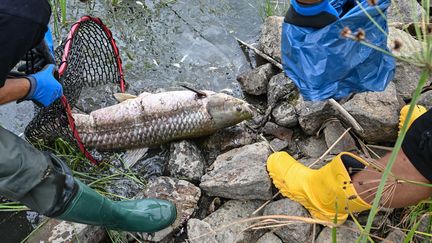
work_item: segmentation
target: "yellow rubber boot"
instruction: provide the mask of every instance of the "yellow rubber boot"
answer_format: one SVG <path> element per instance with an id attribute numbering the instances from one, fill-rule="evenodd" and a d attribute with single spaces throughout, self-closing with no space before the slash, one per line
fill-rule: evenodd
<path id="1" fill-rule="evenodd" d="M 408 127 L 410 127 L 413 122 L 419 117 L 426 112 L 427 112 L 427 110 L 424 106 L 418 105 L 415 106 L 415 107 L 410 121 Z M 399 126 L 399 133 L 407 117 L 408 112 L 410 105 L 406 105 L 401 109 L 400 113 Z"/>
<path id="2" fill-rule="evenodd" d="M 273 154 L 268 158 L 267 165 L 267 169 L 274 184 L 280 191 L 282 195 L 300 203 L 309 211 L 314 218 L 330 222 L 334 222 L 336 215 L 338 224 L 342 224 L 347 218 L 350 212 L 360 212 L 370 209 L 371 205 L 362 200 L 358 195 L 352 183 L 349 175 L 340 157 L 346 155 L 350 156 L 366 166 L 367 164 L 363 159 L 350 153 L 343 152 L 338 155 L 328 164 L 317 170 L 308 168 L 294 159 L 287 152 L 278 152 Z"/>

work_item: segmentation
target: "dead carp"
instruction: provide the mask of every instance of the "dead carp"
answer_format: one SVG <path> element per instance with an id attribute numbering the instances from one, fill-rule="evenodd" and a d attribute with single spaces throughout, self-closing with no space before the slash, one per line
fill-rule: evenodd
<path id="1" fill-rule="evenodd" d="M 176 140 L 210 135 L 220 129 L 234 125 L 252 117 L 252 112 L 248 104 L 244 101 L 225 94 L 208 91 L 171 91 L 157 94 L 144 93 L 138 96 L 122 95 L 126 100 L 118 104 L 94 111 L 89 114 L 74 114 L 76 127 L 83 143 L 87 147 L 102 150 L 115 150 L 130 149 L 142 147 L 150 147 Z"/>

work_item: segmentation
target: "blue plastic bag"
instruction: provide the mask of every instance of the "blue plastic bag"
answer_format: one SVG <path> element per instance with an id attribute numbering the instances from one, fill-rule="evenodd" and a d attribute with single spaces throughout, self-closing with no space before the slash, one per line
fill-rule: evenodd
<path id="1" fill-rule="evenodd" d="M 344 27 L 348 27 L 354 32 L 360 28 L 365 31 L 367 41 L 379 47 L 387 50 L 387 36 L 370 20 L 362 9 L 354 3 L 354 7 L 347 12 L 337 21 L 320 29 L 300 27 L 286 23 L 282 24 L 282 61 L 286 75 L 291 78 L 299 89 L 305 100 L 323 100 L 331 98 L 340 99 L 352 93 L 368 91 L 383 91 L 394 75 L 395 63 L 394 58 L 373 49 L 353 40 L 347 39 L 340 35 Z M 390 4 L 391 0 L 382 0 L 375 6 L 371 6 L 364 0 L 360 3 L 370 16 L 380 25 L 383 30 L 388 31 L 386 18 L 381 14 L 385 13 Z M 342 13 L 342 8 L 346 0 L 334 0 L 330 3 L 335 7 L 339 14 Z M 377 7 L 383 12 L 377 11 Z"/>

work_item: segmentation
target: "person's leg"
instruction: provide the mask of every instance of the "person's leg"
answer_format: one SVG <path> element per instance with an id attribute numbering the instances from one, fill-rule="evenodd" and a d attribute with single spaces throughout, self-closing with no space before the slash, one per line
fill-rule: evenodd
<path id="1" fill-rule="evenodd" d="M 337 156 L 328 164 L 317 170 L 310 169 L 298 162 L 285 152 L 279 152 L 271 155 L 267 162 L 267 168 L 275 186 L 281 191 L 282 195 L 300 203 L 307 208 L 314 218 L 332 222 L 335 216 L 338 215 L 338 223 L 344 222 L 350 212 L 361 212 L 369 209 L 374 198 L 381 178 L 383 169 L 387 163 L 390 156 L 389 154 L 371 165 L 361 158 L 349 153 L 342 153 Z M 416 109 L 413 118 L 420 117 L 414 121 L 407 134 L 402 147 L 403 151 L 399 152 L 392 170 L 392 175 L 388 179 L 382 201 L 383 206 L 394 208 L 412 205 L 432 195 L 431 187 L 421 186 L 413 182 L 427 184 L 432 181 L 432 109 L 422 115 L 423 109 Z M 403 123 L 407 109 L 405 107 L 401 113 L 401 123 Z"/>
<path id="2" fill-rule="evenodd" d="M 53 155 L 42 153 L 15 135 L 0 127 L 0 174 L 0 194 L 11 200 L 19 201 L 31 209 L 46 216 L 74 222 L 104 226 L 111 229 L 142 232 L 154 232 L 165 228 L 172 224 L 176 218 L 176 207 L 170 202 L 157 199 L 145 199 L 115 202 L 102 196 L 72 176 L 71 172 L 64 162 Z"/>

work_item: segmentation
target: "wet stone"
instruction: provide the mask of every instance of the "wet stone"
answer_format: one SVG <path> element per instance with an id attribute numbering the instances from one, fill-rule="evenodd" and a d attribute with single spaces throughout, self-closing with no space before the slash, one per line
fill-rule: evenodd
<path id="1" fill-rule="evenodd" d="M 194 218 L 189 220 L 187 224 L 188 240 L 192 243 L 199 243 L 204 242 L 213 243 L 217 243 L 215 235 L 216 235 L 216 232 L 212 230 L 211 226 L 208 223 L 201 220 L 195 219 Z"/>
<path id="2" fill-rule="evenodd" d="M 266 200 L 272 198 L 271 182 L 266 169 L 266 161 L 271 152 L 270 148 L 265 142 L 261 142 L 234 149 L 218 156 L 212 166 L 212 169 L 203 176 L 201 180 L 200 188 L 206 192 L 210 196 L 217 196 L 232 199 L 246 200 L 249 199 L 259 199 Z"/>
<path id="3" fill-rule="evenodd" d="M 204 158 L 199 149 L 195 144 L 189 141 L 184 140 L 179 142 L 175 142 L 171 144 L 170 158 L 168 162 L 168 168 L 169 175 L 176 178 L 183 179 L 190 181 L 199 181 L 202 175 L 204 174 L 205 162 Z"/>
<path id="4" fill-rule="evenodd" d="M 244 242 L 255 242 L 262 235 L 262 231 L 244 231 L 248 226 L 252 224 L 252 221 L 234 224 L 232 222 L 237 222 L 243 219 L 249 218 L 254 211 L 263 204 L 263 201 L 244 201 L 232 200 L 227 202 L 220 208 L 210 215 L 203 220 L 210 225 L 211 229 L 216 232 L 216 241 L 225 243 Z M 253 216 L 259 216 L 262 214 L 258 213 Z M 224 226 L 231 225 L 228 227 Z"/>
<path id="5" fill-rule="evenodd" d="M 196 208 L 201 195 L 201 190 L 189 182 L 168 177 L 159 177 L 150 180 L 146 189 L 138 194 L 135 198 L 155 198 L 167 200 L 175 204 L 177 208 L 177 218 L 173 224 L 167 228 L 151 234 L 142 233 L 141 236 L 144 240 L 153 241 L 159 241 L 164 240 L 170 237 L 176 228 L 178 228 L 188 220 L 194 212 Z"/>
<path id="6" fill-rule="evenodd" d="M 263 133 L 269 135 L 271 135 L 278 138 L 282 140 L 289 141 L 292 139 L 293 135 L 293 131 L 290 129 L 280 126 L 277 124 L 271 122 L 267 122 L 264 127 L 263 129 Z"/>
<path id="7" fill-rule="evenodd" d="M 289 146 L 289 141 L 285 141 L 278 138 L 276 138 L 271 141 L 270 140 L 270 145 L 273 150 L 276 151 L 280 151 L 284 149 Z"/>
<path id="8" fill-rule="evenodd" d="M 261 95 L 266 94 L 267 90 L 267 86 L 269 81 L 272 76 L 274 76 L 276 71 L 272 64 L 268 63 L 242 74 L 238 76 L 237 80 L 241 86 L 243 91 L 249 94 L 254 95 Z"/>
<path id="9" fill-rule="evenodd" d="M 305 223 L 295 223 L 285 226 L 281 227 L 274 231 L 275 234 L 281 238 L 283 242 L 296 242 L 294 243 L 310 242 L 312 235 L 312 230 L 313 225 Z M 269 204 L 265 207 L 263 215 L 283 215 L 304 217 L 310 218 L 310 215 L 306 209 L 300 204 L 296 202 L 289 199 L 284 199 L 276 201 Z"/>
<path id="10" fill-rule="evenodd" d="M 273 109 L 272 114 L 276 124 L 277 124 L 284 127 L 291 127 L 295 126 L 298 122 L 297 113 L 296 115 L 295 107 L 291 104 L 287 102 L 282 102 Z"/>
<path id="11" fill-rule="evenodd" d="M 356 94 L 353 98 L 344 104 L 343 106 L 356 120 L 365 131 L 360 136 L 368 142 L 388 142 L 396 140 L 399 120 L 399 112 L 401 108 L 396 95 L 396 89 L 394 84 L 390 83 L 384 92 L 368 92 Z"/>
<path id="12" fill-rule="evenodd" d="M 272 57 L 277 61 L 281 62 L 281 43 L 282 29 L 283 17 L 271 16 L 266 19 L 264 24 L 262 28 L 260 40 L 260 49 L 266 54 Z"/>
<path id="13" fill-rule="evenodd" d="M 332 146 L 346 130 L 342 125 L 340 121 L 331 121 L 326 124 L 326 126 L 324 130 L 324 135 L 327 146 L 328 147 Z M 351 151 L 356 149 L 356 145 L 355 141 L 350 134 L 351 133 L 346 133 L 343 137 L 333 148 L 330 152 L 330 154 L 334 154 L 334 155 L 338 154 L 342 152 L 346 152 Z"/>

